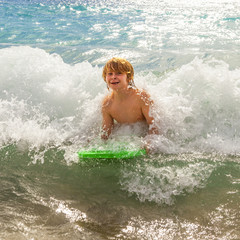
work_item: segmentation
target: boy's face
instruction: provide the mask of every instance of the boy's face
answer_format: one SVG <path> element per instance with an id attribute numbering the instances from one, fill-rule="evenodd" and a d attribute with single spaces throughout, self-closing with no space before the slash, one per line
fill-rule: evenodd
<path id="1" fill-rule="evenodd" d="M 106 76 L 106 80 L 108 87 L 112 89 L 113 90 L 123 89 L 128 87 L 127 73 L 126 75 L 126 73 L 114 72 L 107 72 Z"/>

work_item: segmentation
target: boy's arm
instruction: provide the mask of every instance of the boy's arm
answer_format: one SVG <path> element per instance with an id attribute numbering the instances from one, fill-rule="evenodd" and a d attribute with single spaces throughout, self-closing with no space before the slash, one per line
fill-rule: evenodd
<path id="1" fill-rule="evenodd" d="M 154 106 L 153 105 L 153 101 L 149 98 L 151 97 L 145 92 L 142 92 L 141 96 L 142 104 L 142 112 L 144 116 L 149 127 L 148 135 L 149 134 L 157 134 L 159 133 L 158 129 L 154 125 L 154 119 L 151 115 L 150 117 L 150 107 Z"/>
<path id="2" fill-rule="evenodd" d="M 150 117 L 150 107 L 154 106 L 153 105 L 153 101 L 151 100 L 149 95 L 145 92 L 142 98 L 142 112 L 146 120 L 149 127 L 148 134 L 148 135 L 155 134 L 159 134 L 158 128 L 157 128 L 154 123 L 154 119 L 151 115 Z M 151 141 L 149 140 L 147 140 L 144 147 L 148 155 L 151 151 Z"/>
<path id="3" fill-rule="evenodd" d="M 107 109 L 106 104 L 103 104 L 102 109 L 102 132 L 101 137 L 103 140 L 107 140 L 112 131 L 114 123 L 112 116 L 108 113 Z"/>

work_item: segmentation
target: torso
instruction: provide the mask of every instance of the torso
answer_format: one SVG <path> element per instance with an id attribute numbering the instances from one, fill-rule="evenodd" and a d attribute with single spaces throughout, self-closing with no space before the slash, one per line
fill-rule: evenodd
<path id="1" fill-rule="evenodd" d="M 126 98 L 122 100 L 120 100 L 116 98 L 112 95 L 107 98 L 105 102 L 107 111 L 111 116 L 111 117 L 119 123 L 134 123 L 142 121 L 145 121 L 145 118 L 142 112 L 142 100 L 138 90 L 132 89 L 132 93 Z"/>

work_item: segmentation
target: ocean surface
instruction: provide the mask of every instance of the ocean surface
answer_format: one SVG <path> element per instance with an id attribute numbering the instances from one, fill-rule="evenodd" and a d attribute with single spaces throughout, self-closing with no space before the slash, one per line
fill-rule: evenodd
<path id="1" fill-rule="evenodd" d="M 240 2 L 236 0 L 124 0 L 120 1 L 114 0 L 0 0 L 0 240 L 7 240 L 101 240 L 110 239 L 159 240 L 200 239 L 225 240 L 240 239 L 240 49 Z M 146 140 L 151 142 L 152 151 L 149 156 L 124 160 L 99 160 L 79 161 L 77 151 L 85 147 L 104 146 L 100 139 L 101 117 L 101 101 L 108 92 L 106 85 L 101 76 L 104 63 L 114 56 L 129 59 L 135 70 L 135 85 L 148 91 L 155 103 L 153 111 L 158 126 L 162 134 L 150 138 L 144 136 L 145 127 L 140 124 L 117 126 L 112 139 L 105 145 L 115 148 L 119 142 L 127 142 L 130 148 L 140 148 Z"/>

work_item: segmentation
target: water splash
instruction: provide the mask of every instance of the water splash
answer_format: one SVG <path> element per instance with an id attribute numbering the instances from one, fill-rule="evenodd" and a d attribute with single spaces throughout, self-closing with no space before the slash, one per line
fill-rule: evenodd
<path id="1" fill-rule="evenodd" d="M 188 193 L 192 193 L 197 189 L 205 187 L 208 180 L 215 167 L 213 165 L 201 162 L 197 163 L 191 163 L 185 166 L 181 167 L 177 165 L 167 166 L 155 166 L 150 163 L 146 163 L 142 165 L 139 165 L 133 170 L 124 169 L 122 172 L 121 184 L 122 188 L 127 191 L 131 194 L 136 195 L 139 200 L 143 202 L 146 201 L 152 201 L 159 204 L 173 204 L 176 196 L 179 196 Z"/>
<path id="2" fill-rule="evenodd" d="M 0 126 L 1 130 L 1 145 L 16 142 L 26 142 L 32 149 L 50 145 L 59 147 L 72 153 L 77 151 L 80 146 L 89 141 L 99 138 L 101 122 L 101 112 L 100 107 L 103 96 L 107 94 L 107 89 L 101 77 L 101 68 L 86 62 L 70 65 L 64 62 L 58 54 L 50 54 L 41 49 L 28 47 L 12 47 L 1 49 L 0 65 L 2 70 L 0 74 L 1 116 Z M 240 69 L 231 70 L 225 62 L 212 59 L 203 60 L 196 57 L 193 61 L 174 70 L 158 76 L 153 72 L 137 72 L 135 78 L 136 85 L 140 88 L 145 88 L 151 95 L 155 103 L 153 111 L 158 126 L 162 134 L 151 138 L 152 145 L 155 152 L 175 153 L 184 152 L 215 152 L 231 154 L 238 154 L 240 150 L 239 121 L 240 115 L 238 110 L 240 106 Z M 135 128 L 127 125 L 116 129 L 116 136 L 126 138 L 124 133 L 137 134 L 141 142 L 147 139 L 141 139 L 146 129 L 137 124 Z M 71 141 L 72 146 L 67 149 L 64 144 L 67 140 Z"/>

